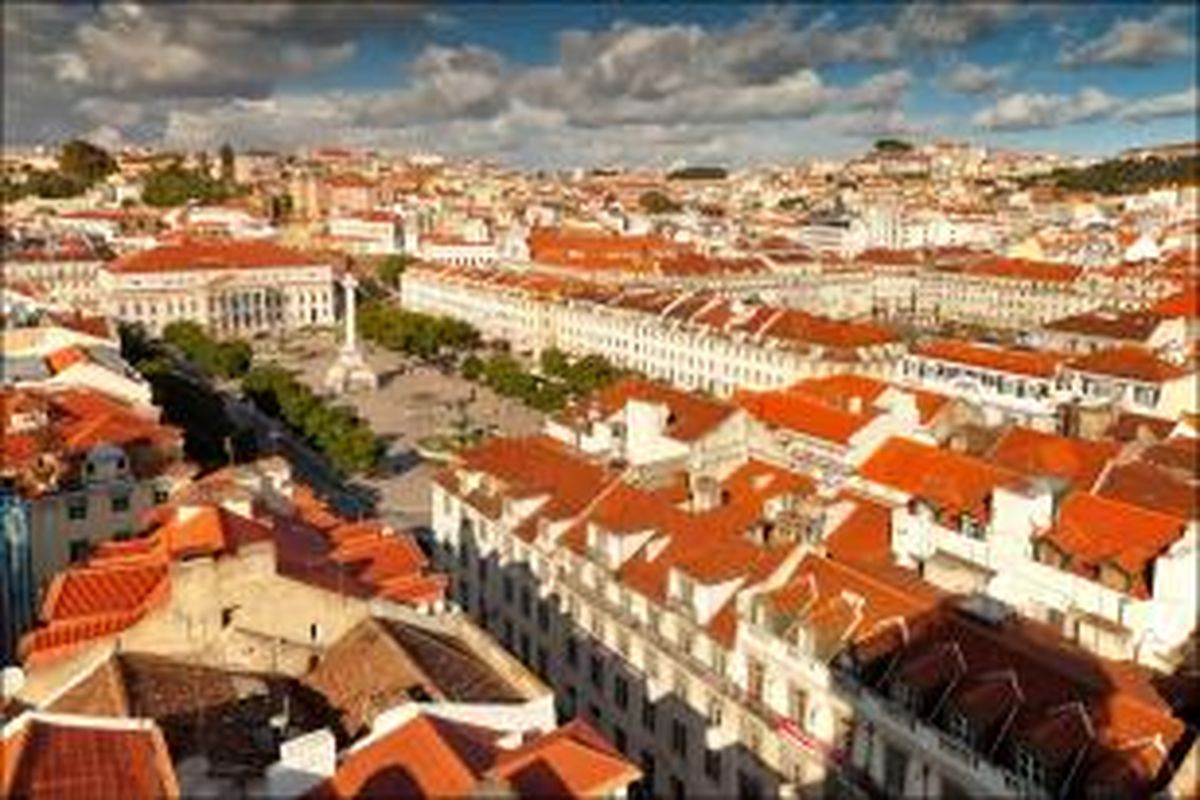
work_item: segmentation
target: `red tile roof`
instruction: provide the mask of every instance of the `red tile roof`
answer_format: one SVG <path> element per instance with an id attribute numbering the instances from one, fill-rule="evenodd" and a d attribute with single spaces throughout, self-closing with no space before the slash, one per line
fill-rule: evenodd
<path id="1" fill-rule="evenodd" d="M 50 800 L 67 800 L 75 798 L 158 798 L 178 796 L 179 790 L 164 739 L 158 727 L 151 722 L 132 720 L 97 725 L 91 718 L 71 715 L 30 714 L 23 725 L 3 741 L 4 763 L 0 771 L 0 794 L 6 797 L 43 798 Z"/>
<path id="2" fill-rule="evenodd" d="M 510 750 L 500 746 L 501 732 L 422 713 L 406 723 L 350 751 L 340 763 L 334 776 L 309 793 L 309 798 L 347 798 L 363 796 L 385 796 L 419 798 L 464 797 L 497 785 L 507 785 L 521 798 L 601 796 L 623 788 L 640 777 L 640 772 L 585 723 L 577 720 L 547 734 L 536 736 Z"/>
<path id="3" fill-rule="evenodd" d="M 757 419 L 775 428 L 780 428 L 841 446 L 848 445 L 853 436 L 871 422 L 874 413 L 853 413 L 817 400 L 806 394 L 793 390 L 783 390 L 757 393 L 738 391 L 733 399 Z"/>
<path id="4" fill-rule="evenodd" d="M 47 592 L 42 611 L 43 626 L 29 633 L 21 642 L 21 652 L 26 661 L 49 661 L 97 639 L 105 638 L 130 627 L 168 601 L 171 588 L 169 564 L 178 558 L 231 556 L 250 544 L 270 543 L 274 550 L 277 570 L 282 576 L 308 582 L 334 592 L 365 597 L 381 597 L 404 603 L 429 603 L 444 596 L 446 577 L 427 572 L 428 561 L 409 535 L 387 533 L 379 523 L 345 523 L 308 496 L 293 515 L 266 515 L 263 520 L 249 518 L 215 505 L 177 507 L 151 534 L 137 539 L 102 543 L 87 561 L 57 574 Z M 308 523 L 305 514 L 328 514 L 335 522 L 324 530 Z"/>
<path id="5" fill-rule="evenodd" d="M 1004 433 L 991 450 L 988 460 L 1002 467 L 1032 476 L 1047 476 L 1063 479 L 1075 488 L 1087 491 L 1091 488 L 1110 460 L 1114 458 L 1120 449 L 1118 443 L 1087 441 L 1015 426 Z"/>
<path id="6" fill-rule="evenodd" d="M 1043 282 L 1052 282 L 1056 283 L 1073 282 L 1082 274 L 1082 269 L 1076 266 L 999 257 L 991 257 L 965 265 L 962 270 L 965 274 Z"/>
<path id="7" fill-rule="evenodd" d="M 1072 360 L 1067 364 L 1068 368 L 1079 372 L 1128 379 L 1146 383 L 1162 383 L 1195 374 L 1195 368 L 1182 367 L 1163 360 L 1148 350 L 1132 346 L 1124 346 L 1099 351 Z"/>
<path id="8" fill-rule="evenodd" d="M 1146 598 L 1151 590 L 1149 567 L 1153 560 L 1182 535 L 1185 523 L 1176 517 L 1151 511 L 1083 492 L 1075 492 L 1062 503 L 1055 525 L 1043 535 L 1060 551 L 1072 557 L 1071 568 L 1089 575 L 1096 568 L 1106 564 L 1118 565 L 1131 580 L 1130 593 Z"/>
<path id="9" fill-rule="evenodd" d="M 635 401 L 666 406 L 669 411 L 666 434 L 679 441 L 692 442 L 710 433 L 734 413 L 735 407 L 724 402 L 674 388 L 665 384 L 638 378 L 625 378 L 599 391 L 568 410 L 564 416 L 570 420 L 586 421 L 593 413 L 603 420 L 624 409 L 630 402 Z"/>
<path id="10" fill-rule="evenodd" d="M 912 350 L 914 354 L 923 357 L 996 371 L 1042 378 L 1052 378 L 1065 358 L 1057 354 L 1011 349 L 956 340 L 938 340 L 919 345 Z"/>
<path id="11" fill-rule="evenodd" d="M 131 253 L 120 258 L 108 266 L 109 271 L 120 273 L 165 272 L 174 271 L 256 269 L 276 267 L 292 267 L 315 266 L 324 263 L 304 253 L 272 243 L 258 240 L 221 241 L 215 240 L 187 241 Z"/>
<path id="12" fill-rule="evenodd" d="M 1166 317 L 1185 317 L 1194 319 L 1200 316 L 1200 293 L 1196 287 L 1190 287 L 1185 290 L 1164 299 L 1153 307 L 1154 312 Z"/>
<path id="13" fill-rule="evenodd" d="M 1020 485 L 1021 476 L 1013 471 L 972 457 L 904 439 L 894 437 L 885 442 L 859 469 L 863 479 L 929 502 L 948 513 L 968 512 L 980 517 L 985 516 L 992 492 L 1001 485 Z"/>
<path id="14" fill-rule="evenodd" d="M 46 363 L 52 373 L 57 374 L 78 363 L 85 363 L 89 360 L 86 354 L 78 348 L 72 346 L 57 350 L 46 356 Z"/>

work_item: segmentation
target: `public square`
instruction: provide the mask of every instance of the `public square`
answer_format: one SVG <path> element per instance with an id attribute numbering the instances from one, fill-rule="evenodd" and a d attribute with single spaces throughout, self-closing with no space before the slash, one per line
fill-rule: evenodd
<path id="1" fill-rule="evenodd" d="M 438 465 L 417 453 L 418 444 L 431 438 L 455 433 L 459 429 L 484 431 L 506 435 L 522 435 L 536 432 L 541 427 L 541 415 L 516 401 L 499 396 L 486 387 L 428 365 L 412 357 L 360 342 L 361 351 L 379 379 L 379 389 L 349 393 L 339 400 L 354 407 L 388 445 L 383 468 L 376 476 L 364 477 L 359 481 L 379 492 L 377 512 L 399 526 L 425 526 L 429 519 L 429 482 Z M 337 345 L 332 334 L 324 332 L 292 337 L 263 355 L 296 372 L 298 378 L 316 390 L 322 391 L 325 372 L 334 359 Z"/>

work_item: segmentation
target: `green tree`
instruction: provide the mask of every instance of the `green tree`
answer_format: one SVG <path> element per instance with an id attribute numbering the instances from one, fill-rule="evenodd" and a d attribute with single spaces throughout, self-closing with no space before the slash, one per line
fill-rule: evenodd
<path id="1" fill-rule="evenodd" d="M 178 160 L 164 167 L 153 170 L 145 178 L 143 187 L 142 198 L 147 205 L 158 207 L 169 207 L 182 205 L 194 200 L 203 203 L 221 202 L 231 196 L 232 188 L 197 170 L 187 169 Z"/>
<path id="2" fill-rule="evenodd" d="M 645 212 L 656 215 L 676 213 L 682 208 L 679 204 L 662 192 L 655 190 L 649 190 L 639 197 L 639 205 Z"/>
<path id="3" fill-rule="evenodd" d="M 89 186 L 103 179 L 116 170 L 117 164 L 111 155 L 104 149 L 82 139 L 73 139 L 64 144 L 59 153 L 58 170 L 63 176 Z"/>
<path id="4" fill-rule="evenodd" d="M 376 276 L 380 282 L 389 287 L 396 288 L 400 277 L 408 266 L 412 264 L 416 259 L 407 254 L 396 254 L 387 256 L 381 260 L 376 268 Z"/>
<path id="5" fill-rule="evenodd" d="M 219 180 L 226 185 L 232 185 L 235 181 L 235 155 L 232 146 L 228 143 L 223 143 L 219 149 Z"/>
<path id="6" fill-rule="evenodd" d="M 562 377 L 566 375 L 570 364 L 566 354 L 556 348 L 551 347 L 544 350 L 541 354 L 539 359 L 541 370 L 544 375 L 552 377 Z"/>
<path id="7" fill-rule="evenodd" d="M 471 381 L 476 381 L 482 376 L 484 367 L 484 362 L 477 356 L 473 354 L 466 357 L 462 365 L 461 372 L 464 378 Z"/>
<path id="8" fill-rule="evenodd" d="M 901 140 L 893 138 L 883 138 L 878 140 L 874 144 L 874 148 L 877 152 L 886 153 L 900 153 L 912 151 L 913 147 L 911 143 Z"/>

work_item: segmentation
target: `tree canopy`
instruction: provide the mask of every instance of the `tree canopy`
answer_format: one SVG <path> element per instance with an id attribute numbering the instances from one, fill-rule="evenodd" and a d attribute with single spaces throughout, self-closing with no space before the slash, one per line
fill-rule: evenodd
<path id="1" fill-rule="evenodd" d="M 179 348 L 186 358 L 192 362 L 208 376 L 232 379 L 244 376 L 250 367 L 252 359 L 252 348 L 245 340 L 218 341 L 209 336 L 202 326 L 192 321 L 174 321 L 163 329 L 163 340 Z"/>
<path id="2" fill-rule="evenodd" d="M 203 203 L 220 203 L 235 194 L 234 187 L 210 176 L 200 169 L 190 169 L 185 167 L 177 160 L 165 166 L 154 170 L 147 175 L 144 181 L 142 199 L 148 205 L 158 207 L 170 207 L 182 205 L 194 200 Z"/>
<path id="3" fill-rule="evenodd" d="M 89 186 L 106 177 L 117 169 L 116 161 L 106 150 L 82 139 L 74 139 L 64 144 L 59 153 L 58 160 L 58 172 L 66 178 L 78 181 Z"/>
<path id="4" fill-rule="evenodd" d="M 392 254 L 383 258 L 376 267 L 376 278 L 385 285 L 394 288 L 398 286 L 398 282 L 405 269 L 414 262 L 415 258 L 407 254 Z"/>
<path id="5" fill-rule="evenodd" d="M 1127 159 L 1111 159 L 1080 169 L 1062 168 L 1030 180 L 1028 184 L 1048 185 L 1067 190 L 1096 192 L 1103 194 L 1123 194 L 1144 192 L 1152 189 L 1200 182 L 1200 155 L 1165 159 L 1154 157 L 1139 160 Z"/>
<path id="6" fill-rule="evenodd" d="M 331 404 L 317 395 L 288 371 L 277 365 L 265 365 L 252 368 L 242 382 L 243 391 L 261 411 L 279 419 L 329 459 L 334 468 L 343 474 L 359 473 L 373 469 L 384 450 L 383 443 L 365 423 L 349 407 Z"/>
<path id="7" fill-rule="evenodd" d="M 913 150 L 913 145 L 906 141 L 894 138 L 883 138 L 875 141 L 874 148 L 877 152 L 886 153 L 903 153 Z"/>
<path id="8" fill-rule="evenodd" d="M 668 180 L 721 180 L 727 177 L 728 172 L 724 167 L 699 165 L 685 167 L 671 171 L 667 176 Z"/>
<path id="9" fill-rule="evenodd" d="M 447 317 L 432 316 L 399 308 L 378 300 L 362 302 L 358 317 L 358 327 L 364 338 L 389 349 L 403 352 L 426 359 L 433 359 L 440 356 L 466 352 L 476 349 L 481 343 L 480 333 L 468 323 Z"/>
<path id="10" fill-rule="evenodd" d="M 639 198 L 639 206 L 646 212 L 652 214 L 668 214 L 677 212 L 682 208 L 678 203 L 662 192 L 655 190 L 650 190 L 642 194 Z"/>

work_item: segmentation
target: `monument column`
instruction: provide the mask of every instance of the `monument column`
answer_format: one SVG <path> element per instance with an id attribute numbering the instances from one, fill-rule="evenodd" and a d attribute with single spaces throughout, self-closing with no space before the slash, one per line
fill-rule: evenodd
<path id="1" fill-rule="evenodd" d="M 358 388 L 374 389 L 377 385 L 377 378 L 365 361 L 357 346 L 356 307 L 356 290 L 358 283 L 352 272 L 347 268 L 339 281 L 344 291 L 344 340 L 338 352 L 338 356 L 327 372 L 325 382 L 327 389 L 336 393 L 343 393 Z"/>

